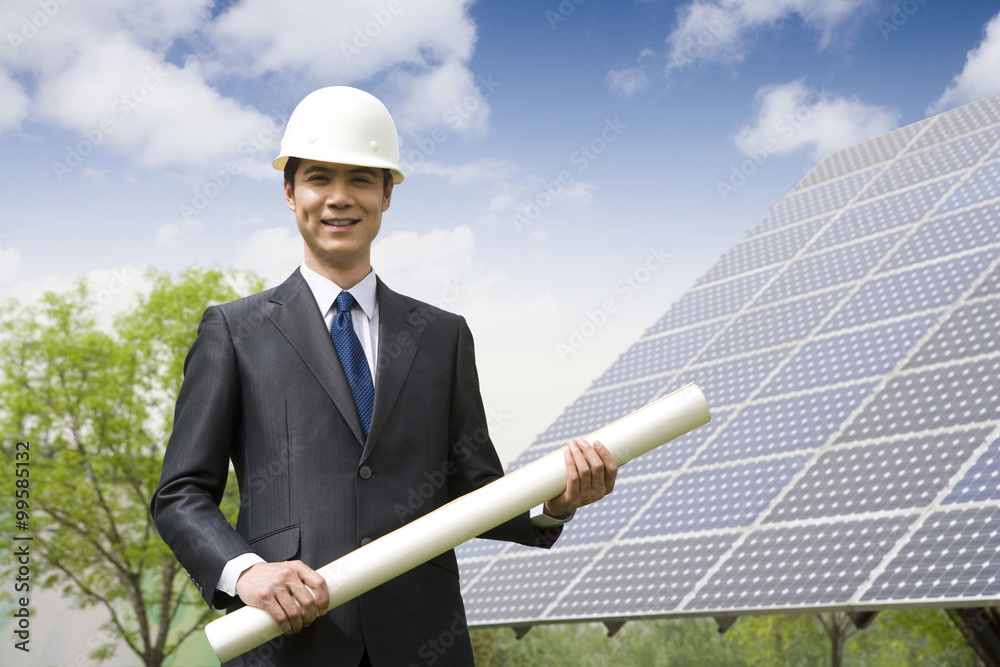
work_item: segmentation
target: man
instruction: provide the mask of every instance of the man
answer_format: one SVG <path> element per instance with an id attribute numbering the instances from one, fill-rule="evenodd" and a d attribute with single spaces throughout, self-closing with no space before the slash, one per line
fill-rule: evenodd
<path id="1" fill-rule="evenodd" d="M 315 569 L 499 477 L 503 473 L 487 432 L 470 333 L 464 319 L 389 290 L 371 270 L 370 251 L 396 184 L 402 182 L 396 128 L 386 108 L 373 96 L 353 88 L 331 87 L 307 95 L 291 115 L 274 167 L 285 172 L 285 198 L 304 240 L 305 262 L 280 287 L 207 310 L 187 359 L 161 479 L 151 505 L 158 529 L 209 604 L 233 609 L 245 603 L 267 610 L 286 634 L 237 660 L 233 664 L 387 666 L 425 664 L 429 644 L 448 631 L 456 642 L 443 655 L 433 654 L 437 665 L 472 664 L 454 552 L 450 551 L 328 612 L 329 590 Z M 483 535 L 547 548 L 576 509 L 611 492 L 617 470 L 605 447 L 575 439 L 567 449 L 567 490 L 534 513 L 518 517 Z M 235 531 L 218 509 L 231 461 L 239 481 L 241 506 Z M 413 491 L 434 487 L 420 507 L 413 508 Z"/>

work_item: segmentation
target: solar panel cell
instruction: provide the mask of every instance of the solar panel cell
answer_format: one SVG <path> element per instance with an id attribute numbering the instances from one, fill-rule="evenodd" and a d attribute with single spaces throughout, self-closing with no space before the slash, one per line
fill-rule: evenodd
<path id="1" fill-rule="evenodd" d="M 973 294 L 973 298 L 997 294 L 1000 294 L 1000 266 L 997 266 L 985 279 Z"/>
<path id="2" fill-rule="evenodd" d="M 902 233 L 893 233 L 807 256 L 792 263 L 753 303 L 759 305 L 838 285 L 859 279 L 866 275 L 871 269 L 900 238 Z"/>
<path id="3" fill-rule="evenodd" d="M 884 324 L 880 324 L 842 334 L 831 335 L 815 339 L 803 346 L 760 392 L 761 397 L 809 389 L 819 386 L 880 376 L 894 368 L 911 348 L 914 342 L 922 337 L 939 317 L 937 312 Z"/>
<path id="4" fill-rule="evenodd" d="M 916 353 L 907 365 L 907 369 L 945 362 L 963 358 L 1000 352 L 1000 297 L 982 301 L 976 301 L 956 310 L 933 336 Z"/>
<path id="5" fill-rule="evenodd" d="M 688 368 L 671 381 L 671 385 L 678 387 L 694 382 L 702 389 L 713 409 L 739 403 L 746 399 L 787 355 L 791 349 L 791 346 L 757 353 L 750 355 Z"/>
<path id="6" fill-rule="evenodd" d="M 959 189 L 938 209 L 937 214 L 976 204 L 993 199 L 1000 198 L 1000 162 L 996 162 L 977 169 Z"/>
<path id="7" fill-rule="evenodd" d="M 593 384 L 592 389 L 608 386 L 620 382 L 653 375 L 661 375 L 672 370 L 678 370 L 684 366 L 702 346 L 724 325 L 721 321 L 710 324 L 682 330 L 641 340 L 630 348 Z"/>
<path id="8" fill-rule="evenodd" d="M 552 618 L 570 619 L 587 617 L 661 613 L 674 609 L 688 591 L 718 558 L 719 554 L 727 550 L 735 539 L 734 534 L 691 538 L 669 539 L 617 545 L 593 563 L 592 569 L 573 586 L 548 615 Z"/>
<path id="9" fill-rule="evenodd" d="M 775 270 L 771 269 L 755 273 L 729 281 L 692 290 L 686 294 L 656 323 L 645 334 L 650 336 L 676 328 L 688 326 L 708 320 L 728 315 L 736 311 L 774 275 Z"/>
<path id="10" fill-rule="evenodd" d="M 643 475 L 666 473 L 677 469 L 725 423 L 731 411 L 713 409 L 711 422 L 671 442 L 659 447 L 651 452 L 630 462 L 625 466 L 619 469 L 618 480 L 626 480 Z"/>
<path id="11" fill-rule="evenodd" d="M 839 289 L 749 311 L 738 317 L 715 341 L 708 349 L 699 356 L 699 361 L 725 357 L 775 346 L 805 337 L 847 293 L 847 289 Z"/>
<path id="12" fill-rule="evenodd" d="M 895 517 L 800 526 L 760 529 L 749 535 L 684 609 L 697 610 L 757 609 L 845 604 L 904 532 L 912 518 Z"/>
<path id="13" fill-rule="evenodd" d="M 921 311 L 951 303 L 969 287 L 998 254 L 996 249 L 946 260 L 893 274 L 877 277 L 864 284 L 824 327 L 824 332 L 863 325 L 875 321 Z"/>
<path id="14" fill-rule="evenodd" d="M 981 443 L 988 431 L 979 429 L 942 436 L 928 436 L 833 450 L 825 453 L 794 486 L 765 520 L 770 523 L 925 506 L 934 499 Z"/>
<path id="15" fill-rule="evenodd" d="M 894 157 L 908 144 L 920 129 L 916 124 L 904 127 L 868 141 L 857 144 L 826 156 L 791 192 L 795 192 L 876 164 L 881 163 Z"/>
<path id="16" fill-rule="evenodd" d="M 492 565 L 485 575 L 463 592 L 470 624 L 480 624 L 519 620 L 528 617 L 537 618 L 576 577 L 582 566 L 589 562 L 599 551 L 594 548 L 548 552 L 536 550 L 523 552 L 516 557 L 508 557 Z"/>
<path id="17" fill-rule="evenodd" d="M 656 500 L 625 533 L 624 538 L 655 537 L 681 533 L 730 528 L 749 525 L 767 506 L 784 485 L 802 466 L 809 457 L 793 456 L 732 466 L 701 470 L 683 474 L 670 484 Z"/>
<path id="18" fill-rule="evenodd" d="M 996 439 L 992 444 L 979 458 L 956 485 L 943 504 L 950 504 L 996 500 L 1000 499 L 1000 439 Z"/>
<path id="19" fill-rule="evenodd" d="M 991 127 L 970 135 L 953 140 L 930 149 L 912 153 L 902 157 L 891 166 L 863 193 L 862 198 L 866 199 L 900 189 L 928 179 L 934 176 L 939 176 L 972 166 L 1000 139 L 1000 128 Z"/>
<path id="20" fill-rule="evenodd" d="M 656 494 L 666 481 L 666 477 L 661 476 L 653 478 L 648 477 L 634 481 L 622 480 L 617 483 L 614 491 L 600 507 L 584 507 L 579 510 L 573 520 L 573 531 L 569 531 L 559 540 L 554 548 L 562 548 L 582 544 L 595 544 L 607 541 L 624 528 L 628 520 L 633 516 Z"/>
<path id="21" fill-rule="evenodd" d="M 844 210 L 836 222 L 823 232 L 811 246 L 809 250 L 817 250 L 844 243 L 892 229 L 897 229 L 917 223 L 932 210 L 937 203 L 959 178 L 958 174 L 927 183 L 893 194 L 857 204 Z"/>
<path id="22" fill-rule="evenodd" d="M 876 167 L 799 192 L 788 195 L 772 208 L 750 232 L 750 236 L 762 234 L 841 208 L 855 197 L 862 189 L 880 170 Z"/>
<path id="23" fill-rule="evenodd" d="M 824 444 L 836 431 L 844 420 L 874 388 L 873 382 L 764 402 L 757 402 L 743 410 L 727 425 L 720 435 L 719 444 L 702 452 L 696 461 L 695 466 L 815 448 Z"/>
<path id="24" fill-rule="evenodd" d="M 719 261 L 696 285 L 708 284 L 726 278 L 741 274 L 786 260 L 800 252 L 808 242 L 827 222 L 826 218 L 815 220 L 783 229 L 770 234 L 747 237 L 722 257 Z"/>
<path id="25" fill-rule="evenodd" d="M 974 248 L 987 247 L 1000 241 L 1000 200 L 982 206 L 963 210 L 954 214 L 935 219 L 925 224 L 910 237 L 904 245 L 889 258 L 882 270 L 889 271 L 922 262 L 953 254 Z"/>
<path id="26" fill-rule="evenodd" d="M 906 373 L 894 378 L 876 395 L 862 413 L 847 426 L 839 442 L 848 442 L 871 438 L 984 422 L 1000 419 L 1000 356 L 953 365 Z"/>
<path id="27" fill-rule="evenodd" d="M 558 441 L 587 434 L 638 409 L 654 398 L 665 383 L 663 379 L 656 379 L 607 389 L 596 390 L 586 393 L 578 399 L 539 437 L 540 442 Z"/>
<path id="28" fill-rule="evenodd" d="M 965 510 L 939 512 L 931 516 L 909 541 L 864 595 L 862 600 L 946 600 L 986 598 L 995 599 L 1000 592 L 1000 581 L 997 577 L 997 567 L 1000 562 L 1000 508 L 992 506 Z"/>

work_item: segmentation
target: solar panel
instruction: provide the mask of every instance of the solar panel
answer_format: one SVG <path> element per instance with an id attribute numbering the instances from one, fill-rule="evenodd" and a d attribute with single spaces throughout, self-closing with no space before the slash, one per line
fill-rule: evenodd
<path id="1" fill-rule="evenodd" d="M 1000 598 L 1000 333 L 1000 94 L 829 155 L 736 244 L 510 466 L 518 467 L 690 381 L 700 385 L 713 409 L 713 422 L 623 467 L 614 495 L 581 511 L 549 552 L 478 539 L 458 549 L 469 619 L 472 625 L 526 625 L 549 622 L 794 611 L 878 609 L 901 606 L 991 606 Z"/>

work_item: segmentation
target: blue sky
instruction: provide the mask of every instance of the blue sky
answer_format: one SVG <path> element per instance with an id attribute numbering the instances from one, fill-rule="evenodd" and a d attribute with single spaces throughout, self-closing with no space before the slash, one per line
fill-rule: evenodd
<path id="1" fill-rule="evenodd" d="M 143 288 L 146 268 L 175 271 L 191 265 L 253 269 L 276 285 L 301 262 L 301 243 L 281 193 L 280 175 L 270 167 L 285 118 L 300 98 L 322 85 L 357 85 L 383 98 L 400 127 L 406 179 L 396 190 L 374 253 L 374 267 L 390 286 L 466 315 L 476 336 L 483 393 L 501 456 L 509 462 L 827 153 L 1000 90 L 1000 1 L 728 0 L 613 2 L 562 0 L 469 3 L 458 0 L 302 1 L 295 2 L 178 0 L 168 3 L 119 0 L 6 0 L 0 8 L 0 136 L 5 202 L 0 218 L 0 296 L 30 301 L 87 277 L 104 323 Z"/>

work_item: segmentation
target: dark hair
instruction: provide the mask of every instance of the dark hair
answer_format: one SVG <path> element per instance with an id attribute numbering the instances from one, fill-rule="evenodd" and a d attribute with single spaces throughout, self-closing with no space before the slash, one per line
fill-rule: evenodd
<path id="1" fill-rule="evenodd" d="M 301 158 L 289 156 L 283 169 L 284 181 L 292 185 L 294 190 L 294 177 L 301 163 Z M 383 168 L 382 171 L 384 188 L 387 189 L 393 177 L 390 170 Z"/>
<path id="2" fill-rule="evenodd" d="M 302 160 L 297 157 L 289 157 L 287 160 L 283 170 L 284 181 L 294 186 L 294 177 Z"/>

